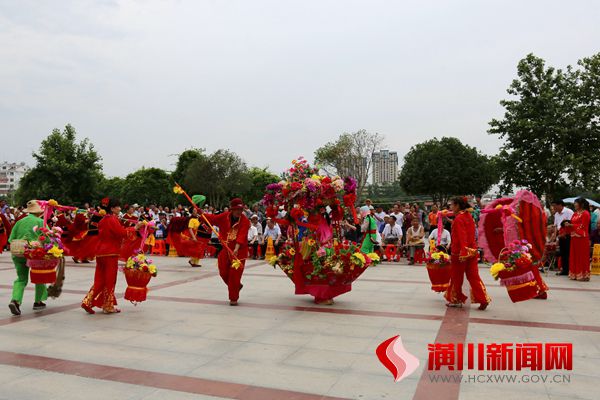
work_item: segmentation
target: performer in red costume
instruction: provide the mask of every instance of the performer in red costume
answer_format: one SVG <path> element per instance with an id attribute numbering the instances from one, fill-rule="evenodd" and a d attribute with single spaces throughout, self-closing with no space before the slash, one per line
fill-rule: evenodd
<path id="1" fill-rule="evenodd" d="M 11 232 L 12 225 L 11 224 L 6 216 L 0 212 L 0 254 L 2 253 L 6 245 Z"/>
<path id="2" fill-rule="evenodd" d="M 574 203 L 575 211 L 568 226 L 571 236 L 569 275 L 570 280 L 590 281 L 590 239 L 589 230 L 591 217 L 588 210 L 589 206 L 588 201 L 582 198 L 577 198 Z"/>
<path id="3" fill-rule="evenodd" d="M 235 198 L 230 201 L 229 211 L 219 214 L 203 214 L 210 223 L 218 227 L 219 231 L 219 236 L 231 251 L 231 253 L 224 248 L 219 254 L 218 259 L 218 264 L 220 276 L 228 287 L 230 305 L 234 306 L 238 305 L 239 293 L 242 287 L 241 280 L 245 264 L 245 261 L 248 256 L 248 240 L 247 236 L 250 225 L 250 221 L 243 213 L 243 202 L 240 198 Z M 235 269 L 232 253 L 240 261 L 240 265 Z"/>
<path id="4" fill-rule="evenodd" d="M 134 228 L 125 229 L 121 224 L 118 216 L 121 209 L 118 201 L 114 199 L 104 198 L 101 204 L 103 209 L 107 214 L 101 220 L 98 225 L 98 246 L 96 252 L 96 268 L 93 286 L 83 300 L 81 306 L 85 311 L 91 314 L 95 313 L 92 307 L 97 307 L 101 308 L 105 314 L 118 313 L 121 311 L 116 307 L 117 303 L 114 293 L 116 283 L 118 267 L 118 260 L 123 240 L 129 236 L 135 235 Z M 137 228 L 143 223 L 138 223 Z"/>
<path id="5" fill-rule="evenodd" d="M 479 304 L 479 310 L 485 310 L 491 300 L 479 275 L 478 268 L 478 257 L 477 244 L 475 238 L 475 225 L 472 215 L 466 210 L 470 207 L 465 197 L 457 197 L 452 200 L 452 210 L 455 216 L 452 226 L 451 239 L 451 278 L 450 283 L 445 295 L 448 307 L 462 307 L 467 298 L 462 291 L 462 286 L 465 274 L 471 287 L 471 302 Z"/>

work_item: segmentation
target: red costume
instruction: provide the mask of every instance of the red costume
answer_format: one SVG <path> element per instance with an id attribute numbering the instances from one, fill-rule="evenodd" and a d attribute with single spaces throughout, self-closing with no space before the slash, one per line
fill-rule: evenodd
<path id="1" fill-rule="evenodd" d="M 522 190 L 516 193 L 515 197 L 498 199 L 487 205 L 482 213 L 479 225 L 479 245 L 483 248 L 487 261 L 496 262 L 501 252 L 507 245 L 515 240 L 525 240 L 532 246 L 530 252 L 534 261 L 530 269 L 534 276 L 537 284 L 538 298 L 546 299 L 548 289 L 538 269 L 543 258 L 546 242 L 546 224 L 547 218 L 544 210 L 538 198 L 533 193 L 526 190 Z M 518 214 L 519 220 L 509 214 L 514 213 Z"/>
<path id="2" fill-rule="evenodd" d="M 11 227 L 12 227 L 8 219 L 9 218 L 6 218 L 4 214 L 0 213 L 0 255 L 3 251 L 7 243 L 9 235 L 10 237 Z"/>
<path id="3" fill-rule="evenodd" d="M 570 226 L 571 238 L 569 264 L 569 278 L 573 280 L 589 280 L 590 276 L 590 243 L 589 230 L 591 217 L 589 211 L 585 210 L 582 212 L 575 212 L 571 219 L 571 228 Z"/>
<path id="4" fill-rule="evenodd" d="M 117 303 L 114 293 L 116 283 L 118 267 L 118 260 L 122 244 L 124 239 L 134 234 L 133 228 L 126 229 L 121 225 L 117 216 L 113 215 L 106 215 L 99 223 L 98 245 L 96 253 L 97 260 L 94 280 L 94 284 L 82 302 L 82 307 L 90 313 L 93 307 L 99 307 L 108 312 L 115 312 L 115 307 Z"/>
<path id="5" fill-rule="evenodd" d="M 469 212 L 462 210 L 456 217 L 452 225 L 451 240 L 451 278 L 449 286 L 445 294 L 446 300 L 450 303 L 456 304 L 465 302 L 467 298 L 462 291 L 462 286 L 465 274 L 471 287 L 471 303 L 488 304 L 491 300 L 488 295 L 485 287 L 479 275 L 478 270 L 477 244 L 475 240 L 475 224 L 473 218 Z"/>
<path id="6" fill-rule="evenodd" d="M 229 300 L 232 302 L 237 302 L 241 285 L 241 279 L 245 265 L 245 261 L 248 256 L 248 231 L 250 227 L 250 220 L 242 213 L 238 219 L 234 221 L 231 211 L 219 214 L 204 214 L 208 221 L 219 228 L 219 237 L 233 253 L 237 243 L 239 246 L 237 256 L 241 263 L 240 267 L 236 269 L 232 267 L 233 260 L 230 252 L 225 249 L 221 250 L 218 257 L 218 264 L 220 276 L 227 285 L 229 293 Z M 230 204 L 230 209 L 243 208 L 241 200 L 237 199 L 233 199 Z"/>
<path id="7" fill-rule="evenodd" d="M 77 233 L 73 235 L 69 248 L 70 255 L 77 261 L 90 261 L 94 259 L 96 255 L 96 251 L 98 243 L 98 235 L 99 223 L 102 218 L 100 215 L 92 215 L 86 223 L 84 214 L 77 214 L 74 223 L 74 229 Z"/>
<path id="8" fill-rule="evenodd" d="M 187 217 L 173 217 L 169 224 L 167 237 L 170 239 L 170 243 L 174 246 L 179 256 L 191 257 L 197 259 L 203 258 L 211 236 L 208 229 L 201 224 L 202 219 L 198 217 L 189 218 Z M 194 229 L 197 241 L 194 241 L 190 235 L 189 229 Z"/>

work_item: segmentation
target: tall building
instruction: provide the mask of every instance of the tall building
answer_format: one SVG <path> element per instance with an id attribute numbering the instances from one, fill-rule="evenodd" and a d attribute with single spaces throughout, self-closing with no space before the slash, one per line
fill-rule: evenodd
<path id="1" fill-rule="evenodd" d="M 372 160 L 373 184 L 386 184 L 395 182 L 398 177 L 398 155 L 396 151 L 382 150 L 381 151 L 373 153 Z"/>
<path id="2" fill-rule="evenodd" d="M 342 161 L 342 164 L 338 170 L 338 173 L 342 176 L 351 176 L 360 181 L 361 180 L 366 181 L 368 180 L 367 169 L 367 157 L 350 157 L 346 158 Z"/>
<path id="3" fill-rule="evenodd" d="M 20 181 L 29 168 L 23 163 L 12 163 L 4 162 L 0 164 L 0 195 L 6 195 L 11 193 L 15 191 L 18 187 Z"/>

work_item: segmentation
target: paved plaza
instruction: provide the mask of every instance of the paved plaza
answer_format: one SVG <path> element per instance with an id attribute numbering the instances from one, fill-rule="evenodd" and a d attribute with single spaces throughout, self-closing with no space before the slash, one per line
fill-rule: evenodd
<path id="1" fill-rule="evenodd" d="M 585 284 L 549 274 L 545 279 L 551 288 L 548 301 L 535 300 L 514 304 L 482 264 L 480 271 L 493 300 L 489 310 L 482 312 L 473 307 L 446 309 L 441 295 L 431 292 L 425 267 L 384 263 L 365 272 L 348 293 L 337 298 L 335 306 L 317 306 L 309 296 L 293 296 L 293 284 L 284 274 L 261 261 L 248 261 L 239 307 L 228 306 L 226 288 L 218 276 L 215 259 L 204 260 L 204 268 L 191 269 L 184 258 L 155 257 L 160 273 L 152 282 L 148 301 L 136 306 L 121 299 L 126 280 L 120 274 L 117 289 L 122 314 L 114 315 L 87 315 L 78 305 L 92 283 L 94 264 L 78 265 L 68 261 L 63 295 L 55 300 L 49 299 L 46 311 L 32 311 L 33 291 L 26 291 L 22 317 L 11 317 L 7 306 L 15 274 L 9 254 L 0 255 L 0 379 L 0 399 L 125 399 L 354 399 L 595 399 L 600 375 L 600 276 Z M 567 371 L 571 383 L 434 383 L 428 371 L 428 343 L 506 343 L 573 342 L 573 371 Z M 380 342 L 399 334 L 406 349 L 420 360 L 420 368 L 398 384 L 374 353 Z"/>

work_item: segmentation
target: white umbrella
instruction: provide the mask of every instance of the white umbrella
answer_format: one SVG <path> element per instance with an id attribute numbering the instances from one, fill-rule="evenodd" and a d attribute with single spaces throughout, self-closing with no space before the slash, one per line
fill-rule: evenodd
<path id="1" fill-rule="evenodd" d="M 590 205 L 596 207 L 600 207 L 600 203 L 590 199 L 586 199 Z M 578 197 L 572 197 L 570 198 L 566 198 L 562 200 L 566 203 L 574 203 L 574 202 Z"/>

